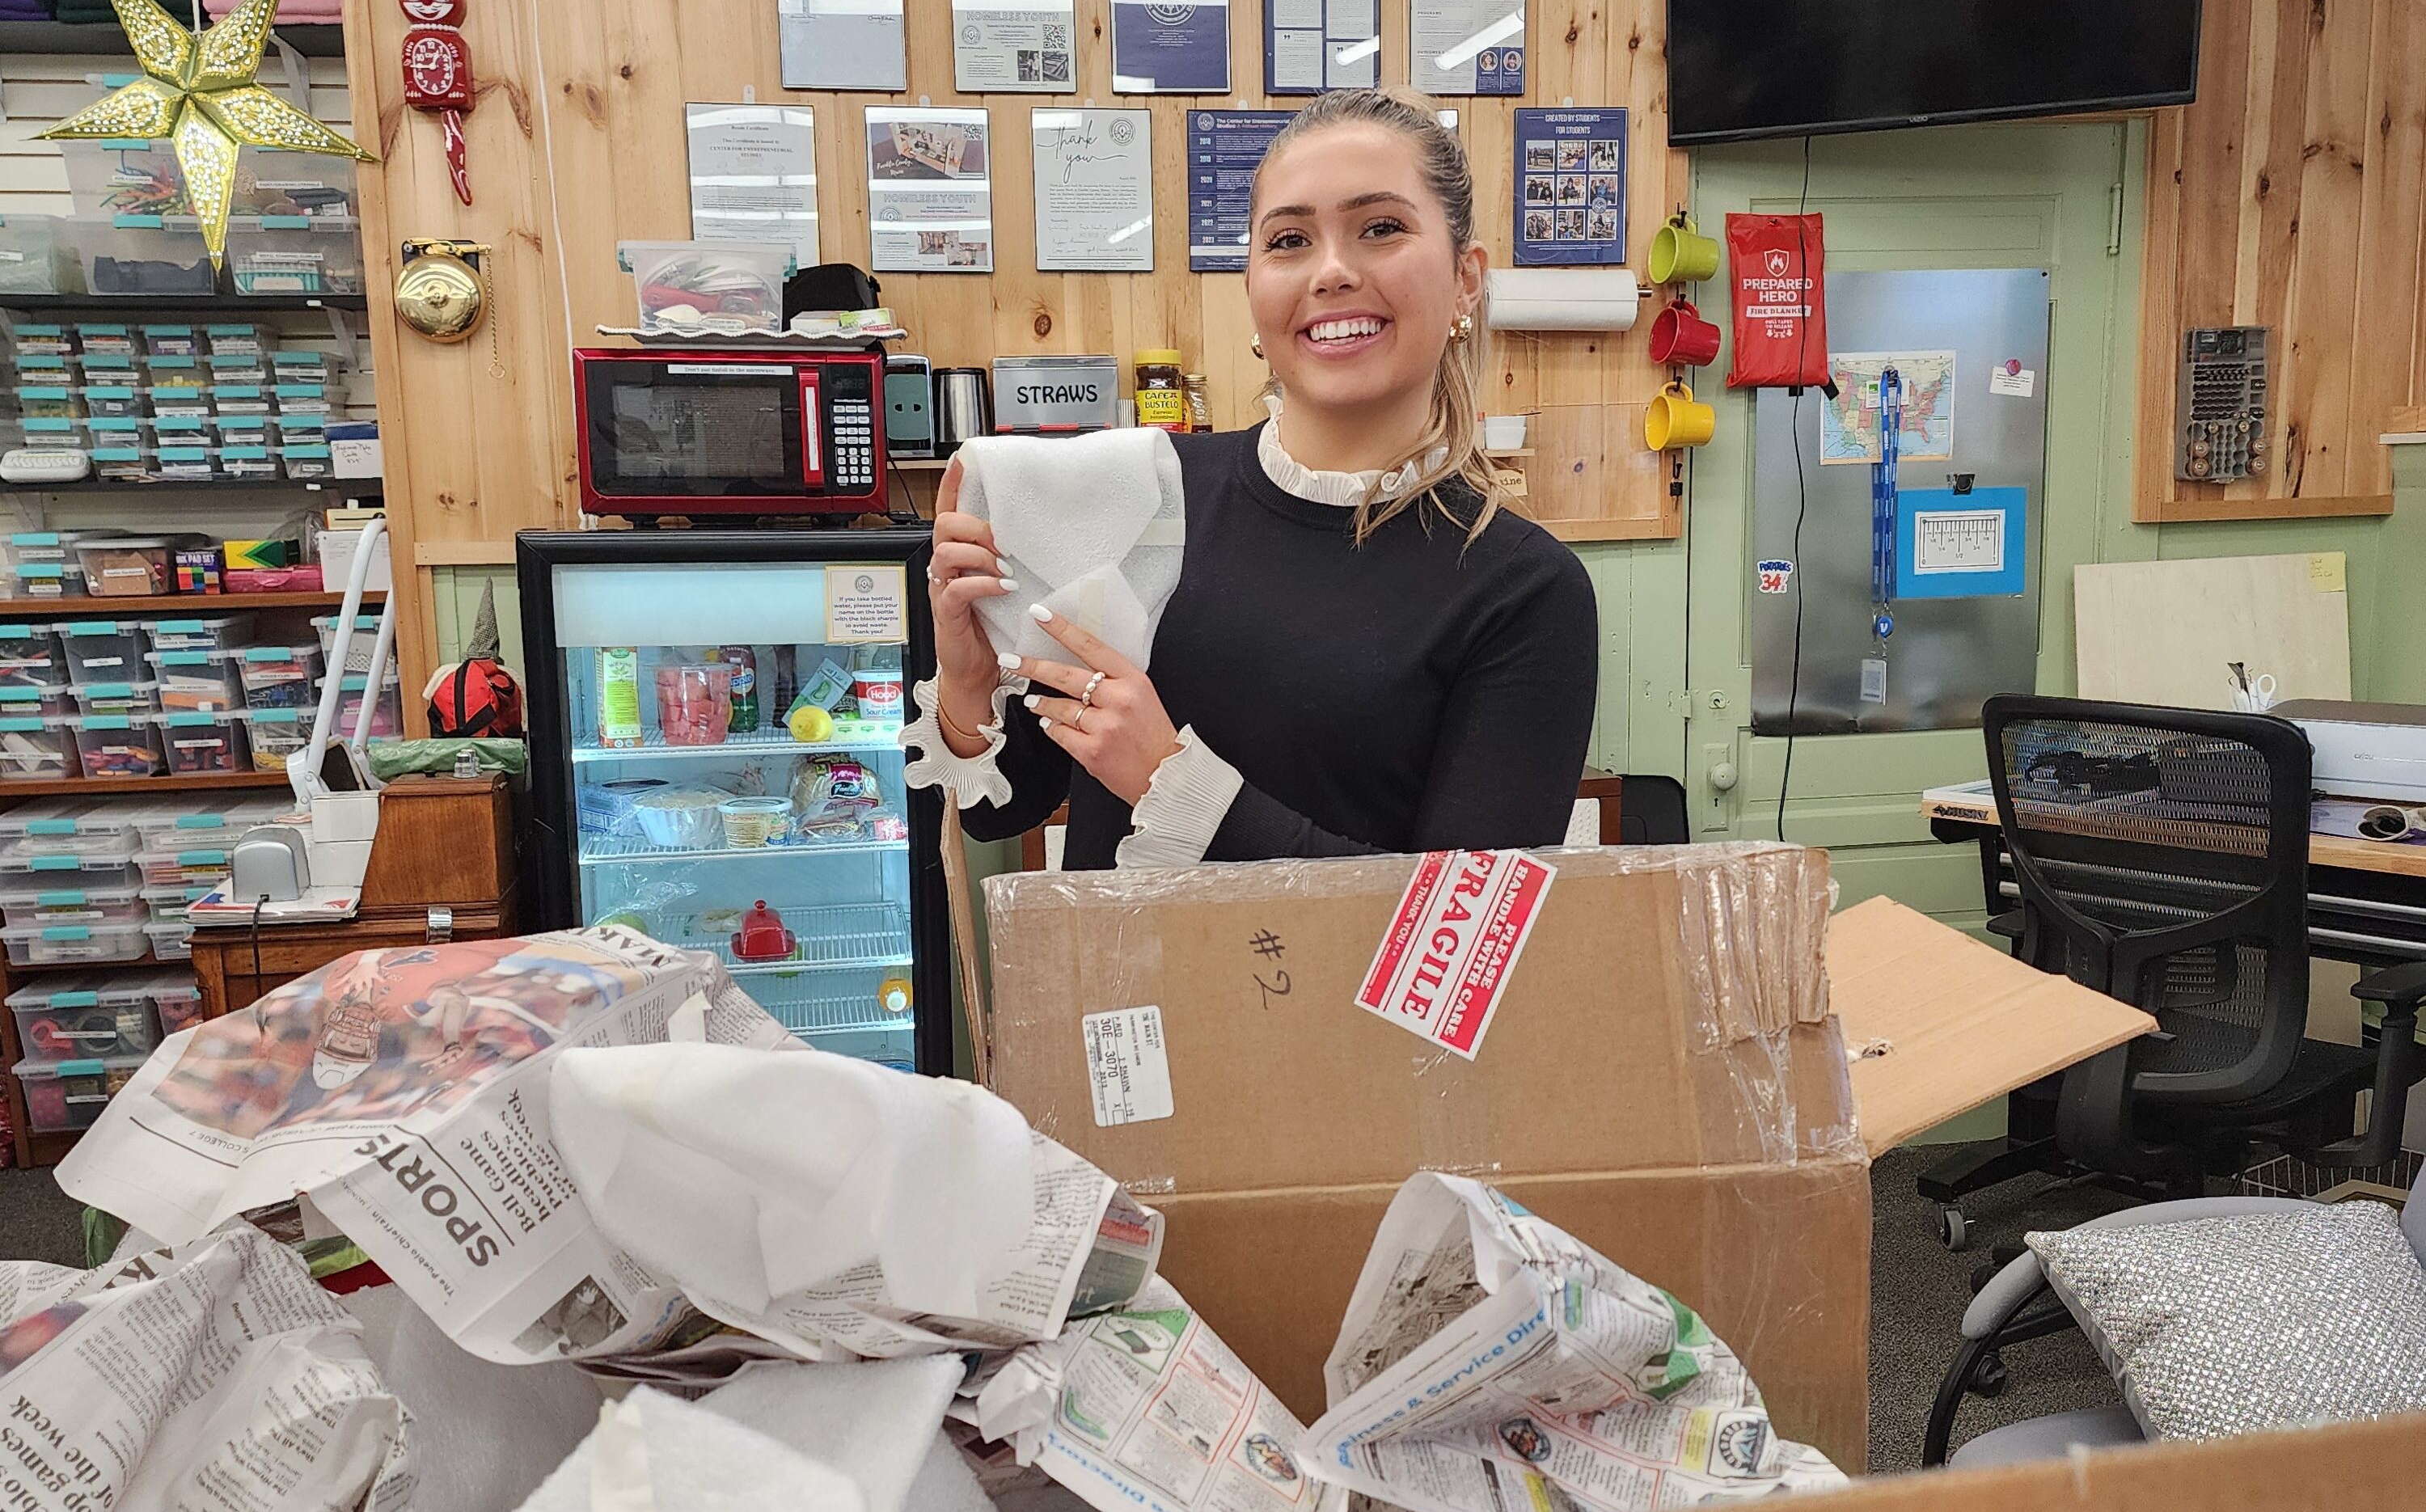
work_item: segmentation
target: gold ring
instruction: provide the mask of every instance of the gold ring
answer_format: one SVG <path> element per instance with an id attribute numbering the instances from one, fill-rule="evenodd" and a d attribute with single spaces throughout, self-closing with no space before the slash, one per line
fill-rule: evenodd
<path id="1" fill-rule="evenodd" d="M 1070 722 L 1073 728 L 1083 731 L 1083 716 L 1089 706 L 1082 703 L 1074 713 Z"/>
<path id="2" fill-rule="evenodd" d="M 1086 684 L 1079 700 L 1082 707 L 1092 707 L 1093 698 L 1098 687 L 1108 675 L 1104 671 L 1096 670 Z"/>

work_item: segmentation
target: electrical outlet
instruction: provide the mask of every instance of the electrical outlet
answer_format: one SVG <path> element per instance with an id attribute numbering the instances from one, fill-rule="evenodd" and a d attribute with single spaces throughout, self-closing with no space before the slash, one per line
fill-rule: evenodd
<path id="1" fill-rule="evenodd" d="M 1730 795 L 1739 779 L 1732 742 L 1706 744 L 1703 749 L 1703 781 L 1701 785 L 1699 830 L 1704 833 L 1725 832 L 1732 827 L 1734 807 Z"/>

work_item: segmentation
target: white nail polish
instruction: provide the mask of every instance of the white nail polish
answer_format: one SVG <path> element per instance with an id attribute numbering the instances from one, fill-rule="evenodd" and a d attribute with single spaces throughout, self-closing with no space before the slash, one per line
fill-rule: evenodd
<path id="1" fill-rule="evenodd" d="M 1017 580 L 1008 577 L 1003 577 L 998 580 L 1000 587 L 1007 593 L 1016 591 L 1019 586 Z"/>
<path id="2" fill-rule="evenodd" d="M 1003 670 L 1017 671 L 1022 664 L 1022 659 L 1013 653 L 1004 652 L 997 656 L 998 665 Z"/>
<path id="3" fill-rule="evenodd" d="M 1041 699 L 1038 695 L 1031 694 L 1023 697 L 1023 706 L 1032 712 L 1038 708 Z"/>
<path id="4" fill-rule="evenodd" d="M 1053 617 L 1052 612 L 1041 603 L 1031 603 L 1028 607 L 1028 614 L 1040 623 L 1049 622 Z"/>
<path id="5" fill-rule="evenodd" d="M 1053 721 L 1048 717 L 1040 716 L 1038 721 L 1040 728 L 1048 731 L 1052 728 Z"/>
<path id="6" fill-rule="evenodd" d="M 1011 570 L 1007 558 L 995 557 L 995 565 L 999 573 L 1007 578 L 1010 574 Z"/>

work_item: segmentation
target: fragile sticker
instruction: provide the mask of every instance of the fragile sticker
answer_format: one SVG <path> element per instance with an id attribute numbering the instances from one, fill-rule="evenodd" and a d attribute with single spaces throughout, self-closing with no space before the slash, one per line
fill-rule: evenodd
<path id="1" fill-rule="evenodd" d="M 1471 1061 L 1476 1056 L 1494 1013 L 1555 878 L 1555 869 L 1522 852 L 1431 852 L 1422 856 L 1357 996 L 1359 1005 Z"/>
<path id="2" fill-rule="evenodd" d="M 1083 1015 L 1081 1023 L 1096 1126 L 1108 1127 L 1173 1117 L 1173 1103 L 1160 1010 L 1156 1005 Z"/>
<path id="3" fill-rule="evenodd" d="M 1767 595 L 1782 595 L 1788 591 L 1795 566 L 1791 561 L 1783 559 L 1764 559 L 1755 564 L 1757 591 Z"/>

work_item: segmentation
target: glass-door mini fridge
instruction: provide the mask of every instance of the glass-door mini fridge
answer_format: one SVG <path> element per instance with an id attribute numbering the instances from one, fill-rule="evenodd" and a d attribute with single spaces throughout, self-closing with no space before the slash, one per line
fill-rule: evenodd
<path id="1" fill-rule="evenodd" d="M 905 792 L 898 746 L 908 686 L 932 668 L 923 529 L 789 531 L 623 530 L 522 534 L 517 554 L 527 672 L 536 852 L 529 878 L 544 927 L 621 923 L 668 943 L 715 954 L 752 997 L 808 1044 L 904 1069 L 946 1075 L 953 1070 L 947 924 L 938 843 L 941 809 L 931 791 Z"/>

